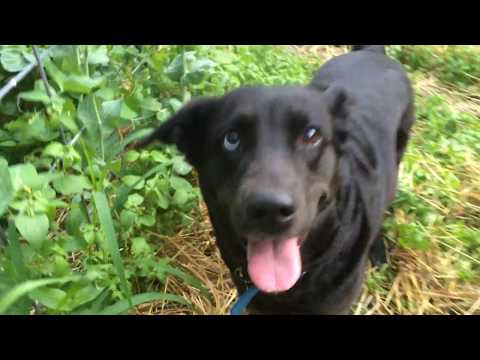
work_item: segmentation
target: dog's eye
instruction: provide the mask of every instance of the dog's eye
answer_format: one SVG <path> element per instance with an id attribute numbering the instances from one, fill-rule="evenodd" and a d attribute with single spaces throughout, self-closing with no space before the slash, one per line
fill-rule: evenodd
<path id="1" fill-rule="evenodd" d="M 322 140 L 322 137 L 318 129 L 317 129 L 313 127 L 309 127 L 305 132 L 303 137 L 303 141 L 304 143 L 309 145 L 316 146 L 320 144 Z"/>
<path id="2" fill-rule="evenodd" d="M 227 133 L 224 139 L 224 148 L 228 151 L 235 151 L 238 147 L 240 143 L 240 137 L 238 133 L 234 131 L 230 131 L 232 132 Z"/>

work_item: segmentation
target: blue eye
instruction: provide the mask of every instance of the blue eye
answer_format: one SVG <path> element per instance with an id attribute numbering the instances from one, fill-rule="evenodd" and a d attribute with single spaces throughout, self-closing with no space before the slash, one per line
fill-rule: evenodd
<path id="1" fill-rule="evenodd" d="M 322 137 L 318 129 L 317 129 L 313 127 L 309 127 L 305 132 L 303 138 L 303 142 L 308 145 L 314 146 L 318 146 L 321 142 L 322 141 Z"/>
<path id="2" fill-rule="evenodd" d="M 240 137 L 238 133 L 234 131 L 230 131 L 232 132 L 227 133 L 224 139 L 224 145 L 223 143 L 224 148 L 228 151 L 235 151 L 238 147 L 240 143 Z"/>

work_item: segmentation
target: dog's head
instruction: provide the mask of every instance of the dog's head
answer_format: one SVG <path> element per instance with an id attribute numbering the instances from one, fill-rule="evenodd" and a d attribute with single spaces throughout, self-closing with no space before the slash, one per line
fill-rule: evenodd
<path id="1" fill-rule="evenodd" d="M 349 96 L 341 87 L 332 87 L 322 92 L 311 87 L 251 87 L 236 90 L 222 97 L 198 99 L 186 105 L 157 129 L 144 143 L 158 140 L 167 144 L 175 144 L 197 170 L 208 207 L 214 207 L 222 210 L 222 217 L 227 219 L 234 234 L 228 241 L 244 242 L 247 248 L 248 270 L 251 280 L 264 292 L 277 292 L 286 291 L 294 285 L 301 275 L 300 246 L 319 216 L 333 197 L 338 158 L 347 133 Z"/>

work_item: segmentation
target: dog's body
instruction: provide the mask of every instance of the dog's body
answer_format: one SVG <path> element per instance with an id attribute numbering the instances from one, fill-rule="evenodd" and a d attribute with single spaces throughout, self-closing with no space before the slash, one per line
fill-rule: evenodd
<path id="1" fill-rule="evenodd" d="M 383 242 L 380 234 L 385 212 L 395 196 L 398 167 L 406 147 L 410 128 L 414 120 L 413 94 L 408 79 L 401 66 L 385 56 L 383 46 L 356 46 L 353 52 L 335 58 L 326 63 L 307 87 L 243 88 L 219 98 L 201 99 L 186 106 L 156 131 L 145 143 L 158 139 L 165 143 L 176 144 L 198 171 L 201 189 L 208 208 L 223 260 L 229 268 L 236 286 L 241 294 L 253 282 L 261 291 L 251 303 L 251 309 L 258 313 L 317 314 L 346 314 L 360 293 L 369 254 L 381 255 Z"/>

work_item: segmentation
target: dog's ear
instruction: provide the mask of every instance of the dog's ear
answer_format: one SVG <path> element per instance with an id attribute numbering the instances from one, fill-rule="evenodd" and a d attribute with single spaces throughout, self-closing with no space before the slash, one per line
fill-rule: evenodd
<path id="1" fill-rule="evenodd" d="M 158 141 L 165 144 L 176 145 L 179 151 L 185 154 L 187 160 L 194 166 L 198 165 L 198 160 L 201 153 L 207 126 L 214 118 L 219 107 L 220 98 L 201 98 L 192 101 L 183 107 L 175 114 L 168 119 L 150 135 L 138 144 L 135 148 L 141 148 L 155 141 Z"/>
<path id="2" fill-rule="evenodd" d="M 328 110 L 332 117 L 333 121 L 334 141 L 339 145 L 343 144 L 347 137 L 349 129 L 348 112 L 352 99 L 347 90 L 343 86 L 335 85 L 327 88 L 323 95 Z"/>

